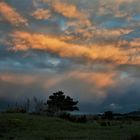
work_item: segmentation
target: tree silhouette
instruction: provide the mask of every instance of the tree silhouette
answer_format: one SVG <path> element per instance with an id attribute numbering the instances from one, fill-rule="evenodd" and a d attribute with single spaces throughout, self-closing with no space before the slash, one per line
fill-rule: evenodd
<path id="1" fill-rule="evenodd" d="M 64 92 L 60 91 L 59 91 L 55 93 L 52 94 L 54 95 L 49 96 L 49 99 L 47 100 L 48 110 L 56 114 L 59 113 L 67 111 L 70 111 L 79 110 L 77 106 L 76 106 L 78 102 L 79 101 L 73 101 L 73 99 L 71 97 L 67 96 L 64 95 Z"/>

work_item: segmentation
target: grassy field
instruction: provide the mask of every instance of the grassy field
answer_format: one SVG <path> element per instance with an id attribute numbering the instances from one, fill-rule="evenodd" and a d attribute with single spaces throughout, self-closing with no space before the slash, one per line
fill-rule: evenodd
<path id="1" fill-rule="evenodd" d="M 24 114 L 0 114 L 0 140 L 126 140 L 128 136 L 132 134 L 136 134 L 140 133 L 140 122 L 132 122 L 131 124 L 127 122 L 122 124 L 121 122 L 111 122 L 111 126 L 101 126 L 100 123 L 96 122 L 89 122 L 84 124 L 76 123 L 69 122 L 58 118 L 51 118 L 44 116 L 39 116 Z"/>

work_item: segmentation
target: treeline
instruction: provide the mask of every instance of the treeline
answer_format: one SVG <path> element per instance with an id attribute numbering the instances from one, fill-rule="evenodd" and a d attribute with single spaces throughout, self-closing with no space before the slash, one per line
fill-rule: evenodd
<path id="1" fill-rule="evenodd" d="M 34 97 L 31 99 L 27 98 L 25 102 L 21 104 L 17 103 L 16 102 L 14 106 L 8 106 L 8 107 L 5 112 L 10 113 L 27 113 L 39 115 L 46 115 L 52 117 L 58 117 L 74 122 L 80 122 L 95 121 L 99 121 L 102 126 L 109 126 L 111 120 L 140 120 L 140 111 L 122 114 L 116 113 L 111 112 L 113 111 L 105 111 L 104 113 L 95 115 L 71 115 L 71 112 L 74 111 L 78 111 L 79 109 L 77 105 L 78 103 L 78 101 L 74 101 L 70 96 L 66 96 L 63 91 L 58 91 L 49 96 L 48 100 L 45 101 L 37 98 L 38 97 Z M 100 120 L 104 120 L 102 121 L 100 121 Z M 105 119 L 107 121 L 104 121 Z"/>

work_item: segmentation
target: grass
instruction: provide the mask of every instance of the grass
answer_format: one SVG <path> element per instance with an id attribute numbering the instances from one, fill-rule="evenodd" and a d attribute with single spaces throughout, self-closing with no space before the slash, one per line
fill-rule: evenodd
<path id="1" fill-rule="evenodd" d="M 127 136 L 140 133 L 140 122 L 133 122 L 130 124 L 127 122 L 122 124 L 121 122 L 116 122 L 118 121 L 111 122 L 111 126 L 101 126 L 100 123 L 96 122 L 89 122 L 84 124 L 76 123 L 69 122 L 58 118 L 52 118 L 44 116 L 39 116 L 24 114 L 11 114 L 4 113 L 0 114 L 0 140 L 127 140 Z"/>

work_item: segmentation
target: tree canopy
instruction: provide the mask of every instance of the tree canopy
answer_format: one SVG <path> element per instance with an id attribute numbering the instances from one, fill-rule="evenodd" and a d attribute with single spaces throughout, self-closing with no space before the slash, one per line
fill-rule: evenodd
<path id="1" fill-rule="evenodd" d="M 80 109 L 76 106 L 78 103 L 78 101 L 75 101 L 69 96 L 64 95 L 64 92 L 60 91 L 53 93 L 53 95 L 50 95 L 48 101 L 47 99 L 48 110 L 49 110 L 55 113 L 65 111 L 71 111 L 78 110 Z"/>

